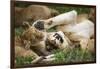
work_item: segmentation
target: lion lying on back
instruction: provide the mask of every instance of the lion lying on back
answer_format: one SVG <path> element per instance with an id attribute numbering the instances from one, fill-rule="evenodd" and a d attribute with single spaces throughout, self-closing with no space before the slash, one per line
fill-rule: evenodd
<path id="1" fill-rule="evenodd" d="M 66 37 L 67 37 L 73 42 L 78 42 L 83 50 L 89 50 L 90 46 L 87 46 L 90 44 L 91 40 L 92 37 L 93 39 L 94 40 L 94 23 L 83 16 L 79 16 L 82 18 L 78 18 L 77 13 L 74 9 L 73 11 L 67 12 L 52 18 L 46 19 L 47 20 L 39 20 L 33 23 L 41 22 L 42 21 L 42 22 L 44 25 L 45 29 L 49 29 L 55 26 L 56 26 L 58 31 L 61 31 L 65 33 Z M 95 52 L 94 49 L 95 51 L 95 47 L 92 47 L 91 47 L 92 50 L 91 51 Z M 93 44 L 94 42 L 93 40 Z M 93 45 L 94 46 L 94 43 Z"/>
<path id="2" fill-rule="evenodd" d="M 72 43 L 77 42 L 80 44 L 81 48 L 81 49 L 86 50 L 93 52 L 94 52 L 95 49 L 94 44 L 94 24 L 93 22 L 89 20 L 84 18 L 85 19 L 80 20 L 78 24 L 77 21 L 78 21 L 77 16 L 77 12 L 75 11 L 70 11 L 70 12 L 59 15 L 55 17 L 44 20 L 38 20 L 34 22 L 32 26 L 31 26 L 27 24 L 27 28 L 28 27 L 23 33 L 20 38 L 19 42 L 18 43 L 14 43 L 16 44 L 15 47 L 15 55 L 18 56 L 23 56 L 25 57 L 30 55 L 30 54 L 37 57 L 34 58 L 42 57 L 40 56 L 45 56 L 52 55 L 52 50 L 55 49 L 59 49 L 63 50 L 67 48 L 71 48 L 69 47 L 72 46 Z M 46 28 L 47 29 L 54 27 L 55 26 L 57 26 L 57 30 L 60 30 L 57 32 L 49 32 L 51 33 L 46 32 Z M 31 53 L 29 54 L 26 53 Z M 17 42 L 16 40 L 15 42 Z M 22 47 L 22 51 L 21 49 Z M 18 54 L 19 53 L 21 54 Z"/>
<path id="3" fill-rule="evenodd" d="M 82 22 L 73 26 L 73 25 L 64 25 L 64 26 L 59 26 L 59 27 L 57 27 L 58 30 L 62 30 L 65 33 L 66 36 L 68 36 L 71 41 L 73 41 L 73 42 L 79 42 L 79 43 L 82 49 L 84 50 L 89 49 L 90 47 L 88 46 L 88 44 L 91 39 L 92 38 L 94 37 L 94 23 L 89 20 L 84 20 L 84 21 L 82 21 Z M 95 52 L 93 50 L 95 50 L 95 48 L 94 47 L 91 48 L 93 49 L 92 52 Z M 94 43 L 94 42 L 93 42 Z M 93 44 L 94 45 L 94 44 Z M 92 45 L 91 45 L 92 46 Z"/>

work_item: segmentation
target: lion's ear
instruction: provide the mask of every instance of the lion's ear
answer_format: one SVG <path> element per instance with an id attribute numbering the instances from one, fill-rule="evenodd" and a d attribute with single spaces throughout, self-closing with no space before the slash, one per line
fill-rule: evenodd
<path id="1" fill-rule="evenodd" d="M 28 29 L 30 26 L 29 22 L 25 21 L 23 23 L 23 27 L 24 29 Z"/>

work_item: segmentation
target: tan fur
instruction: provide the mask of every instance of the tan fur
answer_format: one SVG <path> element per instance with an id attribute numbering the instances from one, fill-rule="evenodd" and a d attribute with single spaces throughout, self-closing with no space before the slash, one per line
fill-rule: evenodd
<path id="1" fill-rule="evenodd" d="M 78 42 L 83 50 L 88 50 L 88 51 L 92 51 L 93 52 L 94 51 L 94 41 L 89 38 L 93 37 L 94 34 L 94 24 L 90 20 L 88 21 L 87 19 L 84 18 L 83 20 L 80 21 L 84 23 L 76 24 L 76 25 L 69 25 L 68 27 L 67 25 L 62 25 L 62 26 L 59 26 L 57 27 L 57 30 L 63 31 L 65 34 L 71 41 Z M 87 20 L 87 21 L 84 22 L 84 20 Z M 76 29 L 74 27 L 76 26 Z M 79 25 L 79 26 L 77 26 L 77 25 Z M 78 29 L 78 27 L 80 28 Z M 83 26 L 83 29 L 82 29 Z M 85 25 L 87 25 L 85 26 Z M 79 30 L 81 30 L 79 31 Z M 81 26 L 81 27 L 80 26 Z M 85 27 L 86 27 L 86 28 Z M 73 28 L 74 28 L 74 29 Z M 77 32 L 76 31 L 77 31 Z M 75 33 L 76 32 L 76 33 Z"/>
<path id="2" fill-rule="evenodd" d="M 95 53 L 95 50 L 94 39 L 84 39 L 80 41 L 81 47 L 83 50 L 87 50 L 92 53 Z"/>
<path id="3" fill-rule="evenodd" d="M 51 47 L 56 47 L 61 50 L 66 49 L 64 48 L 69 48 L 72 44 L 70 40 L 68 40 L 70 39 L 66 37 L 62 31 L 60 31 L 56 32 L 48 33 L 47 38 L 47 43 L 49 43 L 48 45 L 49 49 Z M 54 37 L 55 33 L 58 33 L 61 37 L 63 41 L 61 44 L 60 40 L 58 40 L 58 39 Z M 52 44 L 49 46 L 50 42 Z"/>
<path id="4" fill-rule="evenodd" d="M 34 59 L 38 57 L 39 57 L 36 53 L 29 49 L 29 50 L 26 49 L 20 46 L 15 46 L 15 57 L 32 57 Z"/>
<path id="5" fill-rule="evenodd" d="M 96 22 L 95 18 L 96 20 L 96 9 L 95 8 L 91 8 L 89 15 L 89 19 L 95 23 Z"/>
<path id="6" fill-rule="evenodd" d="M 15 39 L 15 58 L 18 57 L 25 57 L 23 58 L 28 57 L 32 57 L 33 60 L 37 58 L 39 58 L 39 57 L 35 52 L 30 49 L 25 49 L 23 45 L 23 43 L 20 37 L 16 36 Z"/>
<path id="7" fill-rule="evenodd" d="M 25 30 L 19 38 L 21 39 L 17 40 L 18 41 L 20 42 L 16 43 L 16 45 L 19 45 L 23 47 L 28 50 L 31 49 L 37 53 L 39 55 L 46 55 L 50 54 L 46 51 L 45 44 L 45 37 L 46 39 L 45 35 L 46 36 L 44 31 L 40 31 L 33 26 L 29 26 L 29 28 Z M 16 40 L 15 39 L 15 41 L 16 41 Z"/>
<path id="8" fill-rule="evenodd" d="M 31 5 L 25 8 L 15 7 L 15 26 L 21 26 L 23 23 L 23 21 L 28 21 L 31 25 L 32 22 L 37 20 L 40 19 L 45 19 L 55 16 L 59 14 L 58 11 L 54 10 L 55 9 L 50 9 L 46 6 L 40 5 Z"/>
<path id="9" fill-rule="evenodd" d="M 84 20 L 89 19 L 89 15 L 87 14 L 79 14 L 77 17 L 77 23 L 79 23 Z"/>
<path id="10" fill-rule="evenodd" d="M 96 20 L 95 21 L 96 14 L 95 13 L 96 11 L 93 7 L 92 9 L 91 7 L 90 12 L 89 14 L 83 13 L 84 14 L 79 14 L 77 17 L 77 23 L 79 23 L 84 20 L 88 19 L 92 21 L 94 24 Z"/>
<path id="11" fill-rule="evenodd" d="M 23 32 L 22 35 L 22 39 L 25 40 L 32 42 L 34 43 L 32 44 L 37 44 L 35 43 L 42 41 L 44 37 L 44 33 L 40 31 L 33 27 L 30 27 L 30 28 Z"/>
<path id="12" fill-rule="evenodd" d="M 39 56 L 36 51 L 35 53 L 33 50 L 24 48 L 23 46 L 17 46 L 23 44 L 20 42 L 19 44 L 19 38 L 17 39 L 16 40 L 15 53 L 15 58 L 19 57 L 28 58 L 26 57 L 31 57 L 33 59 L 31 63 L 33 64 L 44 62 L 41 60 L 45 60 L 44 59 L 43 53 L 42 56 Z M 15 62 L 16 64 L 16 59 Z M 18 40 L 18 41 L 17 42 L 17 40 Z M 38 45 L 37 44 L 37 46 L 38 46 Z M 42 49 L 42 48 L 41 47 L 41 49 Z M 38 51 L 39 51 L 39 50 L 38 49 Z M 47 52 L 46 51 L 46 53 L 47 53 Z M 40 62 L 40 61 L 41 61 L 42 62 Z"/>
<path id="13" fill-rule="evenodd" d="M 17 7 L 15 7 L 15 26 L 18 26 L 22 24 L 22 18 L 21 15 L 22 17 L 21 13 L 23 8 Z"/>
<path id="14" fill-rule="evenodd" d="M 95 39 L 91 39 L 88 41 L 88 44 L 87 48 L 90 52 L 95 53 L 95 47 L 96 49 L 95 44 Z"/>

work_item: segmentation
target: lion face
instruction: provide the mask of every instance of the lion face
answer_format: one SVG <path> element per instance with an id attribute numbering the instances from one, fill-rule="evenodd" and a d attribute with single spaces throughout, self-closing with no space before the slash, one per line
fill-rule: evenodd
<path id="1" fill-rule="evenodd" d="M 60 47 L 60 45 L 61 47 L 64 41 L 63 36 L 61 31 L 60 31 L 58 32 L 57 32 L 49 34 L 46 40 L 46 47 L 48 51 L 51 51 L 53 49 L 59 49 Z"/>

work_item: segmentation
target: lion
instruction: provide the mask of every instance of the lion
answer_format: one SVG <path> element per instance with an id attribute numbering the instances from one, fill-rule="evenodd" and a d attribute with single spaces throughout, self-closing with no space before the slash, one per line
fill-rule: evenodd
<path id="1" fill-rule="evenodd" d="M 74 10 L 64 13 L 61 14 L 57 16 L 49 18 L 50 19 L 41 19 L 34 22 L 35 24 L 39 22 L 42 22 L 44 24 L 44 28 L 47 30 L 55 26 L 57 26 L 67 24 L 67 25 L 70 24 L 75 24 L 75 23 L 77 16 L 77 12 Z"/>
<path id="2" fill-rule="evenodd" d="M 94 23 L 91 21 L 87 19 L 85 20 L 84 20 L 77 24 L 73 25 L 67 25 L 59 26 L 58 25 L 57 30 L 63 31 L 65 34 L 70 40 L 74 42 L 78 42 L 80 45 L 81 49 L 86 50 L 86 48 L 89 48 L 87 50 L 89 50 L 90 47 L 92 48 L 95 49 L 92 47 L 91 46 L 93 46 L 94 44 L 90 46 L 90 43 L 91 38 L 95 37 L 94 36 Z M 93 41 L 93 43 L 94 43 L 94 42 Z"/>
<path id="3" fill-rule="evenodd" d="M 17 36 L 15 38 L 15 58 L 20 57 L 32 57 L 33 60 L 32 63 L 37 63 L 38 61 L 43 59 L 44 57 L 42 56 L 45 56 L 49 54 L 49 53 L 50 52 L 46 51 L 45 46 L 44 39 L 45 41 L 45 34 L 43 30 L 44 29 L 40 30 L 41 28 L 38 29 L 36 25 L 36 27 L 34 26 L 30 26 L 27 22 L 26 26 L 27 24 L 27 29 L 25 29 L 25 31 L 21 34 L 23 35 Z"/>
<path id="4" fill-rule="evenodd" d="M 66 37 L 62 31 L 57 31 L 59 32 L 52 32 L 48 33 L 46 40 L 46 47 L 48 51 L 52 51 L 53 49 L 57 50 L 55 49 L 59 49 L 63 51 L 65 49 L 69 48 L 72 44 L 70 40 Z"/>
<path id="5" fill-rule="evenodd" d="M 82 49 L 85 50 L 89 41 L 88 40 L 93 37 L 94 37 L 94 23 L 90 20 L 89 20 L 87 15 L 83 14 L 85 15 L 78 15 L 77 17 L 77 12 L 75 10 L 65 13 L 62 14 L 52 18 L 50 18 L 46 20 L 38 20 L 34 22 L 34 24 L 38 24 L 39 22 L 43 24 L 44 24 L 44 28 L 47 29 L 49 29 L 55 26 L 56 26 L 57 31 L 61 31 L 64 32 L 64 33 L 69 39 L 70 40 L 74 43 L 76 42 L 79 43 Z"/>
<path id="6" fill-rule="evenodd" d="M 30 5 L 27 7 L 22 7 L 24 8 L 19 7 L 15 7 L 15 27 L 17 27 L 22 26 L 24 21 L 27 22 L 29 22 L 31 24 L 35 21 L 39 19 L 49 19 L 47 18 L 53 17 L 59 14 L 59 12 L 57 10 L 46 7 L 48 6 L 40 5 Z"/>

